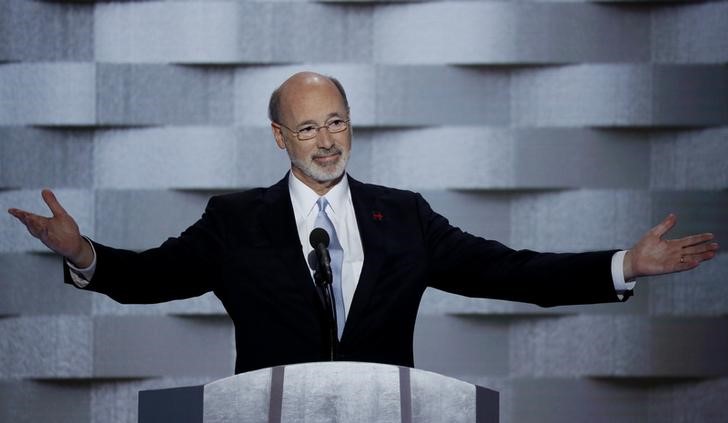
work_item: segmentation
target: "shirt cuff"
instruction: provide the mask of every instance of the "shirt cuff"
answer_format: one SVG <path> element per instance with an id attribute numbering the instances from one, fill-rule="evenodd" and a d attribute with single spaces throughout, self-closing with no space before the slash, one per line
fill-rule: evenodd
<path id="1" fill-rule="evenodd" d="M 85 268 L 79 268 L 75 266 L 67 259 L 65 261 L 70 271 L 70 275 L 73 282 L 77 287 L 82 288 L 86 287 L 90 282 L 95 272 L 96 262 L 96 254 L 95 249 L 92 243 L 88 237 L 82 236 L 88 242 L 92 249 L 93 257 L 91 264 Z"/>
<path id="2" fill-rule="evenodd" d="M 626 249 L 615 253 L 612 258 L 611 263 L 611 270 L 612 278 L 615 290 L 620 300 L 622 300 L 625 293 L 632 290 L 636 284 L 635 280 L 625 281 L 624 276 L 624 259 L 627 252 Z"/>

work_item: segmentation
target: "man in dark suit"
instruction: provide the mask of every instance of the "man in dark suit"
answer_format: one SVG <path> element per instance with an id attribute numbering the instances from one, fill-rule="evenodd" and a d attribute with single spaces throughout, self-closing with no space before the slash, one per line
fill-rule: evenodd
<path id="1" fill-rule="evenodd" d="M 413 366 L 412 337 L 420 298 L 428 286 L 467 296 L 495 298 L 534 303 L 545 306 L 616 301 L 629 296 L 634 277 L 688 270 L 713 257 L 718 246 L 707 233 L 675 240 L 662 240 L 662 236 L 676 223 L 673 214 L 646 234 L 631 250 L 560 254 L 514 251 L 497 242 L 464 233 L 433 211 L 420 194 L 357 182 L 345 173 L 352 137 L 349 121 L 349 108 L 344 89 L 335 79 L 312 73 L 296 73 L 272 94 L 269 110 L 276 145 L 286 150 L 291 160 L 291 172 L 274 186 L 211 198 L 201 219 L 180 235 L 155 248 L 139 253 L 111 248 L 83 238 L 73 220 L 47 189 L 41 194 L 53 213 L 50 219 L 15 209 L 9 211 L 52 250 L 67 258 L 66 281 L 80 287 L 104 293 L 123 303 L 152 303 L 196 296 L 212 290 L 221 300 L 235 325 L 237 352 L 236 372 L 291 363 L 326 360 L 328 347 L 327 322 L 309 264 L 315 264 L 307 238 L 314 227 L 326 227 L 331 239 L 331 264 L 338 323 L 338 349 L 336 359 Z"/>

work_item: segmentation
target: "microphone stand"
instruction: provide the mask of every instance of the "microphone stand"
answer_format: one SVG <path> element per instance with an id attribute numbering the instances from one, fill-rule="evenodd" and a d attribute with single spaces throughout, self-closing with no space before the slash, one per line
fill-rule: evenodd
<path id="1" fill-rule="evenodd" d="M 329 235 L 325 229 L 317 227 L 311 233 L 309 237 L 309 241 L 314 250 L 316 258 L 316 264 L 314 268 L 314 277 L 320 299 L 324 308 L 328 325 L 330 353 L 329 358 L 333 362 L 337 356 L 338 342 L 337 320 L 335 302 L 332 289 L 333 277 L 331 266 L 331 260 L 328 248 L 330 240 Z"/>
<path id="2" fill-rule="evenodd" d="M 338 343 L 336 310 L 332 287 L 332 274 L 330 268 L 322 270 L 320 265 L 315 272 L 314 277 L 319 294 L 321 300 L 327 317 L 329 333 L 330 356 L 329 357 L 330 361 L 334 361 L 337 355 Z"/>

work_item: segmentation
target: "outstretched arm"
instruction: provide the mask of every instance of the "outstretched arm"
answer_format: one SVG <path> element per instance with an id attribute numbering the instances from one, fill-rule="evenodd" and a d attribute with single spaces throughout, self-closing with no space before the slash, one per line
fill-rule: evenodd
<path id="1" fill-rule="evenodd" d="M 52 217 L 45 217 L 22 210 L 14 208 L 9 209 L 8 212 L 24 224 L 30 234 L 37 238 L 51 250 L 65 257 L 78 267 L 83 268 L 87 267 L 93 262 L 93 251 L 89 243 L 81 236 L 78 226 L 72 216 L 68 214 L 58 201 L 52 191 L 45 188 L 42 192 L 42 197 L 52 213 Z"/>
<path id="2" fill-rule="evenodd" d="M 109 247 L 88 241 L 82 237 L 75 221 L 64 209 L 51 191 L 46 189 L 41 195 L 53 214 L 49 218 L 14 208 L 7 211 L 27 226 L 30 233 L 55 252 L 63 256 L 77 268 L 86 269 L 96 260 L 92 278 L 85 285 L 78 282 L 70 272 L 66 272 L 66 283 L 72 283 L 78 287 L 106 294 L 120 303 L 157 303 L 171 300 L 198 296 L 212 290 L 214 283 L 220 279 L 220 262 L 224 257 L 222 240 L 220 234 L 224 233 L 215 214 L 212 199 L 201 219 L 176 238 L 170 238 L 159 247 L 139 252 Z"/>
<path id="3" fill-rule="evenodd" d="M 631 280 L 637 277 L 679 272 L 692 269 L 698 266 L 701 262 L 712 259 L 719 247 L 719 243 L 711 242 L 714 237 L 712 233 L 706 233 L 688 236 L 678 239 L 663 239 L 664 235 L 676 224 L 677 220 L 675 214 L 670 214 L 659 224 L 647 232 L 627 253 L 624 260 L 624 274 L 625 280 Z"/>

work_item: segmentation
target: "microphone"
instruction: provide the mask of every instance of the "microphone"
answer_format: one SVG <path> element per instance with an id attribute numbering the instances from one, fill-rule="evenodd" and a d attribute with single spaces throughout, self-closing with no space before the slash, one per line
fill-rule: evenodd
<path id="1" fill-rule="evenodd" d="M 330 238 L 327 232 L 322 228 L 314 228 L 310 235 L 309 241 L 316 255 L 318 265 L 315 271 L 314 276 L 318 285 L 331 284 L 333 280 L 333 275 L 331 270 L 330 261 L 331 261 L 328 249 Z"/>

